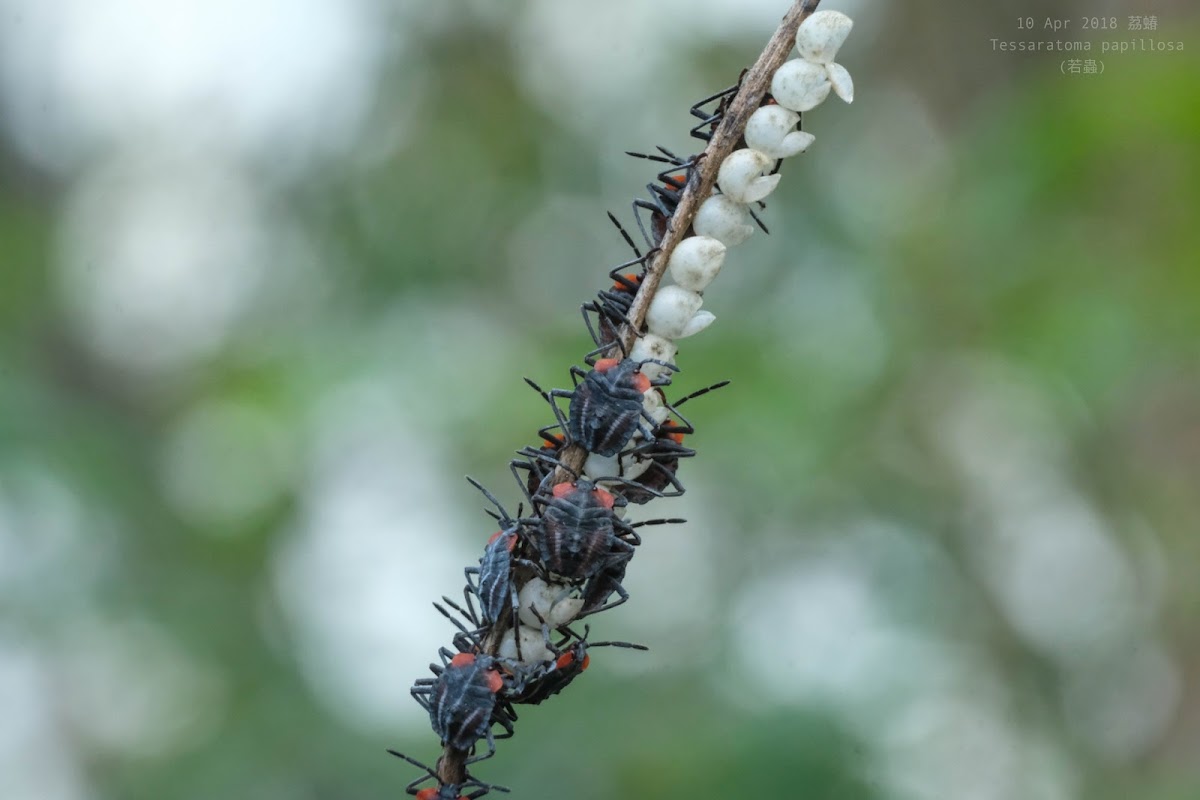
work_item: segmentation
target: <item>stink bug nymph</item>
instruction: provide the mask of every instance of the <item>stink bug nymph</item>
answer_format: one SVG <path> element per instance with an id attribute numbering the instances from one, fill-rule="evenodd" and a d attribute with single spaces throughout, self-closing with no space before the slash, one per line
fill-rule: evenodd
<path id="1" fill-rule="evenodd" d="M 602 456 L 613 456 L 627 444 L 640 427 L 648 439 L 652 437 L 652 429 L 642 424 L 642 420 L 654 421 L 643 408 L 643 394 L 653 386 L 669 383 L 668 377 L 653 381 L 639 370 L 643 363 L 655 363 L 674 371 L 674 366 L 657 360 L 599 359 L 590 371 L 585 372 L 578 367 L 572 367 L 571 375 L 578 382 L 572 391 L 553 389 L 548 394 L 549 398 L 564 397 L 570 400 L 567 419 L 563 420 L 561 410 L 552 403 L 556 416 L 572 442 L 581 446 L 589 452 Z"/>
<path id="2" fill-rule="evenodd" d="M 428 701 L 428 708 L 433 729 L 439 736 L 443 745 L 464 752 L 471 751 L 479 739 L 487 739 L 488 755 L 468 759 L 468 763 L 494 755 L 494 738 L 491 730 L 493 723 L 498 722 L 504 727 L 508 735 L 512 734 L 511 718 L 503 713 L 497 714 L 497 695 L 505 685 L 494 658 L 469 653 L 459 653 L 452 658 L 449 664 L 433 685 Z"/>
<path id="3" fill-rule="evenodd" d="M 518 678 L 509 698 L 513 703 L 535 705 L 562 691 L 589 666 L 590 660 L 588 653 L 589 647 L 613 646 L 644 651 L 649 649 L 643 645 L 617 641 L 588 643 L 587 638 L 590 629 L 585 628 L 584 636 L 580 637 L 571 630 L 570 634 L 577 640 L 564 649 L 555 648 L 556 659 L 526 670 Z"/>

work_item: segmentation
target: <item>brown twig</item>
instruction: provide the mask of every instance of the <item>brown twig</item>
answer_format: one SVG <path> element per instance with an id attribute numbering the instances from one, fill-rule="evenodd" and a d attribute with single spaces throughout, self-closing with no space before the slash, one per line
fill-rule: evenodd
<path id="1" fill-rule="evenodd" d="M 621 328 L 622 352 L 629 352 L 645 319 L 646 314 L 665 273 L 670 256 L 686 235 L 701 204 L 712 192 L 720 165 L 739 143 L 750 115 L 759 108 L 775 72 L 786 60 L 793 46 L 798 26 L 816 10 L 820 0 L 796 0 L 757 60 L 742 78 L 739 90 L 726 109 L 722 119 L 702 154 L 697 159 L 695 169 L 668 224 L 660 245 L 643 277 L 628 314 L 631 324 Z M 441 783 L 458 785 L 465 781 L 467 753 L 446 747 L 436 767 Z M 566 447 L 560 456 L 561 465 L 552 478 L 554 484 L 569 481 L 581 473 L 587 454 L 581 446 L 573 444 Z M 499 631 L 493 631 L 485 640 L 486 649 L 494 654 L 499 645 Z"/>

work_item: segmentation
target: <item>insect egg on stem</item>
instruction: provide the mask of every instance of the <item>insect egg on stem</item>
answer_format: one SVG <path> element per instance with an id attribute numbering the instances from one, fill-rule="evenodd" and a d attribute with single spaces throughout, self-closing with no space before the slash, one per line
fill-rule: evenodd
<path id="1" fill-rule="evenodd" d="M 845 41 L 853 26 L 853 20 L 843 13 L 833 10 L 820 10 L 809 16 L 799 27 L 796 37 L 796 49 L 802 59 L 819 64 L 829 64 L 833 62 L 839 49 Z"/>
<path id="2" fill-rule="evenodd" d="M 511 629 L 505 632 L 498 651 L 499 657 L 526 664 L 535 663 L 547 660 L 551 656 L 550 651 L 546 648 L 544 639 L 539 622 L 537 628 L 522 624 L 516 633 Z M 519 635 L 519 646 L 520 658 L 518 658 L 517 639 Z"/>
<path id="3" fill-rule="evenodd" d="M 793 111 L 801 112 L 810 110 L 825 100 L 831 90 L 831 83 L 824 65 L 811 62 L 801 59 L 794 59 L 783 64 L 774 74 L 771 85 L 771 92 L 778 104 Z"/>
<path id="4" fill-rule="evenodd" d="M 777 105 L 768 105 L 757 109 L 751 116 L 746 126 L 745 137 L 746 143 L 751 147 L 775 159 L 791 157 L 806 150 L 816 138 L 808 132 L 794 130 L 800 119 L 800 114 Z"/>
<path id="5" fill-rule="evenodd" d="M 679 286 L 667 286 L 661 288 L 652 301 L 646 315 L 646 323 L 651 333 L 670 339 L 679 339 L 687 335 L 688 325 L 704 301 L 698 293 Z"/>
<path id="6" fill-rule="evenodd" d="M 673 252 L 668 262 L 668 270 L 678 286 L 700 293 L 709 285 L 719 272 L 723 264 L 727 250 L 726 246 L 716 239 L 708 236 L 693 236 L 683 240 Z"/>
<path id="7" fill-rule="evenodd" d="M 693 229 L 697 235 L 712 237 L 728 247 L 742 243 L 754 233 L 754 227 L 751 223 L 749 210 L 745 205 L 736 202 L 725 195 L 715 194 L 706 199 L 700 206 L 693 222 Z"/>
<path id="8" fill-rule="evenodd" d="M 555 583 L 549 583 L 536 575 L 522 587 L 519 598 L 521 624 L 538 628 L 544 621 L 552 630 L 568 623 L 576 617 L 582 608 L 584 601 L 572 587 Z"/>
<path id="9" fill-rule="evenodd" d="M 767 155 L 754 149 L 744 148 L 733 152 L 723 162 L 718 172 L 718 184 L 722 192 L 733 200 L 740 203 L 750 203 L 760 201 L 766 197 L 776 188 L 782 176 L 778 174 L 768 175 L 764 174 L 773 166 L 773 160 Z"/>

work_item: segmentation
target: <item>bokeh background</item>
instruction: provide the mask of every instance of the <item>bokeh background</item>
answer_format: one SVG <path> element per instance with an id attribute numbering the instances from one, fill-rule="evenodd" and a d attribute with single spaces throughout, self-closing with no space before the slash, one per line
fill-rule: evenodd
<path id="1" fill-rule="evenodd" d="M 439 749 L 408 689 L 452 633 L 430 601 L 455 594 L 492 528 L 467 472 L 517 504 L 506 460 L 550 418 L 521 376 L 560 387 L 589 345 L 577 309 L 628 254 L 602 212 L 622 211 L 656 170 L 621 153 L 660 145 L 691 153 L 689 104 L 730 84 L 758 52 L 788 4 L 782 0 L 252 0 L 0 0 L 0 798 L 7 800 L 375 800 L 400 797 L 416 770 L 384 754 L 389 745 L 432 763 Z M 858 82 L 853 106 L 832 99 L 805 118 L 817 144 L 790 163 L 764 217 L 772 231 L 736 248 L 705 300 L 718 322 L 681 349 L 680 393 L 729 377 L 733 386 L 690 405 L 700 456 L 682 470 L 690 494 L 646 509 L 690 522 L 649 532 L 629 575 L 632 602 L 594 620 L 593 636 L 645 642 L 652 651 L 595 650 L 590 671 L 556 701 L 523 712 L 517 735 L 476 772 L 526 798 L 805 798 L 915 800 L 1192 800 L 1200 797 L 1200 44 L 1195 4 L 1182 2 L 844 3 L 858 24 L 839 57 Z M 1052 40 L 1045 18 L 1067 19 L 1090 53 L 1002 52 L 990 42 Z M 1102 41 L 1183 42 L 1177 50 L 1100 53 Z M 1095 58 L 1103 74 L 1062 75 L 1068 57 Z M 1079 31 L 1088 16 L 1115 17 L 1117 30 Z M 1156 31 L 1128 31 L 1128 16 L 1155 16 Z"/>

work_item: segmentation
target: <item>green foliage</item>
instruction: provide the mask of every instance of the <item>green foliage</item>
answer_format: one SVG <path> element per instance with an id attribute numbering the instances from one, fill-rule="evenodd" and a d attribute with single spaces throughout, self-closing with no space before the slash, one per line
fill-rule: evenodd
<path id="1" fill-rule="evenodd" d="M 861 51 L 845 56 L 863 90 L 852 108 L 811 115 L 817 145 L 785 170 L 784 190 L 763 215 L 773 231 L 738 248 L 705 299 L 718 323 L 681 349 L 680 393 L 729 377 L 734 385 L 690 407 L 700 458 L 684 467 L 694 526 L 647 535 L 644 552 L 695 541 L 711 576 L 656 566 L 659 591 L 712 593 L 711 617 L 675 632 L 643 595 L 596 625 L 603 638 L 637 638 L 655 650 L 648 673 L 622 674 L 613 665 L 640 655 L 596 651 L 591 671 L 562 699 L 523 713 L 518 736 L 477 772 L 527 798 L 907 797 L 888 776 L 886 728 L 959 649 L 1005 690 L 1004 723 L 1044 744 L 1079 793 L 1032 795 L 1022 783 L 979 796 L 1183 799 L 1200 792 L 1183 720 L 1123 755 L 1097 748 L 1062 698 L 1073 668 L 1027 640 L 997 599 L 977 537 L 986 523 L 977 476 L 945 444 L 970 397 L 995 402 L 997 429 L 978 436 L 1001 462 L 1012 439 L 1050 448 L 1045 466 L 1091 508 L 1138 578 L 1140 640 L 1160 640 L 1186 692 L 1167 713 L 1194 719 L 1196 622 L 1197 494 L 1200 314 L 1200 86 L 1194 52 L 1111 60 L 1105 76 L 1065 82 L 1048 63 L 1031 66 L 938 126 L 936 165 L 916 180 L 897 163 L 873 178 L 884 195 L 905 197 L 900 227 L 870 215 L 839 179 L 863 160 L 895 162 L 880 111 L 888 68 Z M 574 307 L 601 286 L 605 269 L 627 256 L 601 210 L 622 205 L 651 172 L 643 163 L 612 167 L 615 152 L 651 145 L 629 137 L 640 108 L 613 106 L 605 128 L 583 135 L 569 108 L 557 114 L 522 82 L 507 32 L 468 29 L 431 38 L 383 83 L 362 146 L 273 185 L 264 166 L 242 166 L 284 224 L 265 233 L 280 242 L 302 230 L 306 246 L 266 265 L 262 290 L 215 350 L 168 371 L 143 373 L 104 355 L 62 289 L 63 208 L 86 170 L 30 177 L 15 146 L 1 152 L 0 190 L 0 654 L 35 653 L 54 725 L 50 738 L 97 798 L 397 798 L 414 772 L 383 754 L 392 745 L 432 762 L 436 744 L 403 695 L 375 697 L 374 717 L 337 690 L 327 659 L 377 664 L 393 650 L 328 653 L 337 643 L 307 638 L 279 577 L 291 547 L 329 519 L 313 512 L 329 455 L 411 447 L 408 478 L 387 486 L 402 512 L 387 520 L 400 546 L 365 561 L 398 557 L 441 588 L 410 608 L 381 605 L 428 660 L 450 631 L 420 638 L 436 593 L 457 594 L 460 575 L 428 552 L 472 553 L 491 531 L 461 473 L 478 475 L 516 506 L 503 463 L 550 417 L 520 376 L 559 386 L 588 345 Z M 845 545 L 871 580 L 893 637 L 941 644 L 909 662 L 860 672 L 880 685 L 790 692 L 759 683 L 751 665 L 776 659 L 806 673 L 785 626 L 772 648 L 748 651 L 746 593 Z M 683 46 L 652 88 L 658 102 L 672 105 L 662 143 L 683 149 L 693 72 L 711 70 L 712 42 L 691 54 Z M 217 406 L 251 410 L 251 420 L 207 451 L 180 436 L 197 411 Z M 149 628 L 169 659 L 134 635 L 113 679 L 100 642 L 126 623 Z M 307 588 L 312 615 L 354 587 L 333 579 Z M 275 469 L 278 475 L 227 514 L 220 499 Z M 173 460 L 195 456 L 203 482 L 173 486 Z M 380 128 L 404 124 L 396 147 L 362 155 Z M 905 102 L 922 107 L 938 83 L 913 77 Z M 393 422 L 341 441 L 326 428 Z M 212 488 L 211 509 L 179 496 Z M 367 385 L 364 406 L 334 403 Z M 367 467 L 348 482 L 391 479 Z M 853 534 L 869 521 L 890 531 Z M 396 687 L 420 676 L 396 670 Z M 428 84 L 411 90 L 414 69 Z"/>

